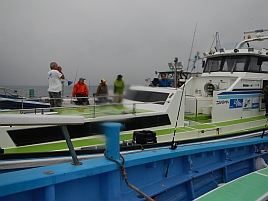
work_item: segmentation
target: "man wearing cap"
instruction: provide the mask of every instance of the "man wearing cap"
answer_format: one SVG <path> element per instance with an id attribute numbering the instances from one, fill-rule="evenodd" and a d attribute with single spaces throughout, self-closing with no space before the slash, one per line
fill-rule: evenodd
<path id="1" fill-rule="evenodd" d="M 86 84 L 84 84 L 84 82 L 85 78 L 79 78 L 79 80 L 74 86 L 72 94 L 72 97 L 83 97 L 81 98 L 77 98 L 79 104 L 81 104 L 85 105 L 89 104 L 88 100 L 89 99 L 85 97 L 88 97 L 88 88 Z"/>
<path id="2" fill-rule="evenodd" d="M 121 103 L 121 102 L 123 98 L 124 89 L 125 85 L 123 80 L 122 79 L 123 76 L 122 75 L 118 75 L 116 80 L 114 82 L 114 102 L 117 103 Z"/>
<path id="3" fill-rule="evenodd" d="M 98 99 L 100 103 L 107 103 L 108 99 L 107 97 L 108 95 L 108 88 L 106 84 L 106 80 L 103 78 L 102 78 L 100 83 L 97 89 L 96 96 L 99 96 Z"/>
<path id="4" fill-rule="evenodd" d="M 53 107 L 61 107 L 62 103 L 61 98 L 61 94 L 62 88 L 61 79 L 65 79 L 65 77 L 63 73 L 62 72 L 62 68 L 55 62 L 51 62 L 50 65 L 50 69 L 51 69 L 48 73 L 49 88 L 48 89 L 50 100 L 50 106 Z"/>

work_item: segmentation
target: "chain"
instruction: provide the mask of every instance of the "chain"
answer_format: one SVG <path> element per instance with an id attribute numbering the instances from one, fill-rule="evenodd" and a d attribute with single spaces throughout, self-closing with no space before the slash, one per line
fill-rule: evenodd
<path id="1" fill-rule="evenodd" d="M 149 201 L 154 201 L 153 199 L 140 190 L 136 187 L 130 183 L 128 182 L 126 174 L 126 170 L 124 166 L 125 160 L 122 154 L 120 154 L 120 158 L 122 159 L 122 163 L 121 163 L 118 161 L 106 155 L 106 152 L 104 152 L 104 156 L 108 159 L 118 164 L 120 167 L 121 172 L 122 176 L 122 181 L 123 179 L 126 183 L 128 187 L 129 187 L 144 197 Z"/>

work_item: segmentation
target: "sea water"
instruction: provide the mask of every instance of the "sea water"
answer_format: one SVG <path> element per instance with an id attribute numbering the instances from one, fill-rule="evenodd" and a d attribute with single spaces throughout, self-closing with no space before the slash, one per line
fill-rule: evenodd
<path id="1" fill-rule="evenodd" d="M 30 91 L 34 90 L 34 97 L 37 98 L 43 97 L 47 97 L 49 96 L 48 93 L 47 88 L 48 90 L 48 86 L 2 86 L 16 91 L 20 96 L 28 98 L 30 95 Z M 72 96 L 73 86 L 74 85 L 68 86 L 63 85 L 62 96 L 65 97 L 70 97 Z M 93 96 L 93 93 L 97 93 L 96 92 L 98 86 L 90 86 L 89 89 L 89 96 Z M 108 87 L 109 90 L 112 89 L 112 86 Z"/>

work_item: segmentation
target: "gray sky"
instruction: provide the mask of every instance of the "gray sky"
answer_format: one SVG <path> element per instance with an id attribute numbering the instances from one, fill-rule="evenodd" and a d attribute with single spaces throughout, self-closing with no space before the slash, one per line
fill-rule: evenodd
<path id="1" fill-rule="evenodd" d="M 68 80 L 77 81 L 79 77 L 86 77 L 86 83 L 90 82 L 90 85 L 98 85 L 101 78 L 105 78 L 108 84 L 112 84 L 118 74 L 122 74 L 126 84 L 146 84 L 144 78 L 153 78 L 155 70 L 162 70 L 168 68 L 167 63 L 177 57 L 187 66 L 196 23 L 197 24 L 192 57 L 198 49 L 202 54 L 210 46 L 215 32 L 219 32 L 221 43 L 240 41 L 245 30 L 268 28 L 267 19 L 268 0 L 237 0 L 233 1 L 205 0 L 200 1 L 192 0 L 81 0 L 0 0 L 0 86 L 13 85 L 35 86 L 39 85 L 44 86 L 48 85 L 47 76 L 50 61 L 56 61 L 63 68 L 63 72 Z"/>

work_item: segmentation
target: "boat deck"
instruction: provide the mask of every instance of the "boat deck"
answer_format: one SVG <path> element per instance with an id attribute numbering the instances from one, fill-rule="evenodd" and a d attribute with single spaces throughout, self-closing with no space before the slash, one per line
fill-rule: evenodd
<path id="1" fill-rule="evenodd" d="M 223 201 L 221 200 L 228 201 L 234 201 L 241 200 L 245 201 L 260 200 L 267 200 L 268 194 L 267 186 L 268 180 L 268 168 L 267 168 L 260 170 L 239 178 L 221 186 L 195 200 L 198 201 Z"/>

